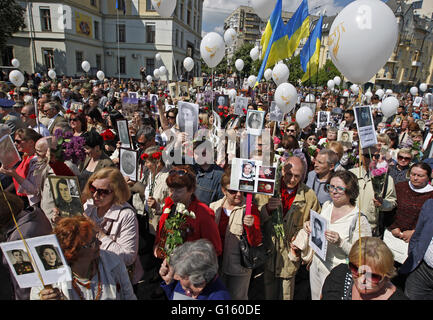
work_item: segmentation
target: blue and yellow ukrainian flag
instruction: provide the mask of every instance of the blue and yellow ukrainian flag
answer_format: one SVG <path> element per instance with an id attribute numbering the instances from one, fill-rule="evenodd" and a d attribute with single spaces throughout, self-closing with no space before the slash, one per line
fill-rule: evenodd
<path id="1" fill-rule="evenodd" d="M 256 85 L 260 82 L 266 68 L 273 65 L 280 60 L 287 58 L 287 51 L 288 39 L 285 33 L 285 25 L 283 21 L 281 16 L 282 10 L 282 0 L 278 0 L 274 9 L 267 24 L 265 31 L 262 36 L 261 40 L 262 52 L 262 64 L 259 73 L 258 73 Z"/>
<path id="2" fill-rule="evenodd" d="M 287 57 L 290 57 L 294 54 L 300 43 L 301 39 L 305 38 L 309 36 L 309 25 L 310 23 L 308 7 L 308 0 L 303 0 L 298 8 L 294 14 L 291 18 L 287 23 L 285 27 L 288 38 Z"/>
<path id="3" fill-rule="evenodd" d="M 320 49 L 321 43 L 322 32 L 323 16 L 320 16 L 319 20 L 307 41 L 300 53 L 300 60 L 302 68 L 305 73 L 301 81 L 303 82 L 309 79 L 313 75 L 317 73 L 319 64 Z"/>

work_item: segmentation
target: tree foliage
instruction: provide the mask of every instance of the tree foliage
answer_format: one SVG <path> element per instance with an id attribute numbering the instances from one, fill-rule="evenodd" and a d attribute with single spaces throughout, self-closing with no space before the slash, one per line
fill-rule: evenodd
<path id="1" fill-rule="evenodd" d="M 2 25 L 0 29 L 0 48 L 2 48 L 6 45 L 8 38 L 12 37 L 13 33 L 15 33 L 26 27 L 24 20 L 25 9 L 21 5 L 17 4 L 15 0 L 0 0 L 0 21 L 2 21 Z"/>
<path id="2" fill-rule="evenodd" d="M 325 63 L 322 68 L 320 68 L 318 72 L 309 79 L 302 84 L 305 86 L 326 86 L 328 80 L 332 79 L 336 76 L 338 76 L 342 77 L 342 75 L 339 71 L 335 66 L 332 61 L 328 59 Z"/>

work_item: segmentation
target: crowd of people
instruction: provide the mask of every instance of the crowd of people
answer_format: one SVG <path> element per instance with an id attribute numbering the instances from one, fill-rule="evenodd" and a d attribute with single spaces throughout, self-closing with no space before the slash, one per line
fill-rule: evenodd
<path id="1" fill-rule="evenodd" d="M 2 279 L 2 299 L 81 300 L 125 299 L 298 300 L 336 299 L 341 300 L 433 299 L 433 188 L 431 184 L 433 160 L 433 109 L 424 101 L 418 106 L 413 106 L 414 98 L 408 93 L 394 93 L 400 104 L 396 115 L 386 118 L 381 111 L 381 97 L 375 94 L 360 101 L 350 90 L 298 88 L 297 107 L 279 122 L 269 120 L 269 113 L 276 86 L 264 82 L 255 89 L 236 90 L 249 101 L 241 113 L 235 114 L 235 96 L 231 95 L 225 81 L 205 81 L 203 87 L 193 87 L 190 80 L 189 95 L 171 96 L 167 82 L 106 79 L 101 81 L 83 77 L 76 79 L 65 77 L 52 80 L 42 75 L 30 75 L 20 89 L 0 82 L 0 137 L 10 135 L 22 159 L 13 167 L 0 166 L 1 185 L 0 210 L 1 243 L 29 238 L 52 234 L 56 236 L 72 274 L 72 279 L 44 287 L 20 288 L 5 257 L 0 272 Z M 234 158 L 259 160 L 282 169 L 274 195 L 254 194 L 232 189 L 232 162 Z M 362 149 L 353 107 L 359 104 L 371 106 L 377 145 Z M 265 264 L 253 269 L 243 265 L 240 245 L 244 237 L 251 248 L 263 246 L 266 252 Z M 313 109 L 316 118 L 302 129 L 295 119 L 296 111 L 306 101 Z M 180 222 L 180 237 L 171 237 L 179 203 L 190 214 Z M 310 247 L 309 240 L 311 233 L 318 247 L 328 243 L 325 259 Z M 327 223 L 326 228 L 310 219 L 311 210 L 317 212 Z M 247 119 L 250 110 L 266 112 L 264 120 L 256 119 L 258 113 Z M 72 190 L 67 177 L 75 177 L 80 191 Z M 182 102 L 198 104 L 198 115 L 188 109 Z M 17 252 L 17 268 L 28 268 Z M 384 172 L 379 188 L 374 170 Z M 247 126 L 260 131 L 260 136 L 246 133 Z M 403 247 L 404 260 L 396 259 L 396 252 Z M 319 112 L 328 112 L 329 116 L 323 124 Z M 167 251 L 174 240 L 178 241 L 173 251 Z M 75 191 L 80 197 L 71 197 Z"/>

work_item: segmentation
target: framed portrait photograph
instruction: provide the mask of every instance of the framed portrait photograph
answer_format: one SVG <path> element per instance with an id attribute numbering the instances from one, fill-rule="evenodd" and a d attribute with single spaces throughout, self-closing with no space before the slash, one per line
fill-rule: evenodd
<path id="1" fill-rule="evenodd" d="M 12 273 L 20 288 L 26 288 L 42 286 L 37 270 L 38 270 L 46 286 L 47 285 L 63 281 L 71 281 L 72 277 L 71 272 L 55 235 L 42 236 L 26 239 L 28 250 L 26 248 L 22 240 L 1 243 L 0 246 Z M 33 265 L 31 262 L 33 259 Z"/>
<path id="2" fill-rule="evenodd" d="M 416 107 L 419 107 L 421 104 L 423 100 L 423 98 L 424 97 L 419 96 L 415 97 L 415 98 L 412 105 Z"/>
<path id="3" fill-rule="evenodd" d="M 16 165 L 14 164 L 16 164 L 21 161 L 21 157 L 12 139 L 11 135 L 4 135 L 0 140 L 0 150 L 2 150 L 2 152 L 0 152 L 0 161 L 4 168 L 6 169 L 10 169 Z"/>
<path id="4" fill-rule="evenodd" d="M 75 112 L 73 113 L 78 113 L 80 109 L 82 112 L 83 108 L 83 103 L 76 102 L 72 102 L 70 106 L 70 111 Z"/>
<path id="5" fill-rule="evenodd" d="M 228 106 L 230 105 L 229 100 L 229 96 L 227 95 L 216 95 L 215 98 L 214 108 L 216 111 L 218 107 L 221 106 Z"/>
<path id="6" fill-rule="evenodd" d="M 310 224 L 311 232 L 309 238 L 309 245 L 321 259 L 326 260 L 327 244 L 328 244 L 325 236 L 325 232 L 327 229 L 327 220 L 315 211 L 310 210 Z"/>
<path id="7" fill-rule="evenodd" d="M 266 112 L 265 111 L 249 110 L 248 110 L 247 114 L 246 123 L 247 133 L 253 135 L 257 135 L 255 136 L 261 135 L 262 130 L 264 121 L 265 114 Z"/>
<path id="8" fill-rule="evenodd" d="M 337 141 L 342 142 L 348 142 L 352 143 L 353 141 L 353 131 L 339 130 L 338 132 Z"/>
<path id="9" fill-rule="evenodd" d="M 283 121 L 283 117 L 284 115 L 280 108 L 279 108 L 275 102 L 276 101 L 272 101 L 271 104 L 269 111 L 269 121 L 272 121 L 279 122 Z"/>
<path id="10" fill-rule="evenodd" d="M 190 97 L 189 90 L 189 86 L 188 82 L 180 82 L 178 83 L 179 89 L 179 98 L 184 98 L 189 99 Z"/>
<path id="11" fill-rule="evenodd" d="M 237 96 L 235 99 L 235 108 L 234 113 L 239 116 L 245 116 L 244 109 L 247 110 L 248 106 L 248 99 L 247 97 Z"/>
<path id="12" fill-rule="evenodd" d="M 62 176 L 50 175 L 46 178 L 48 178 L 52 195 L 56 206 L 60 212 L 60 217 L 67 217 L 79 215 L 82 215 L 84 211 L 81 200 L 81 193 L 79 184 L 78 177 L 74 176 Z"/>
<path id="13" fill-rule="evenodd" d="M 136 92 L 130 92 L 128 93 L 129 103 L 132 104 L 138 104 L 138 93 Z"/>
<path id="14" fill-rule="evenodd" d="M 168 85 L 170 96 L 173 98 L 178 98 L 179 94 L 179 91 L 178 84 L 174 82 L 175 83 L 171 83 Z"/>
<path id="15" fill-rule="evenodd" d="M 196 87 L 202 87 L 204 82 L 203 79 L 203 77 L 194 77 L 193 80 L 193 86 Z"/>
<path id="16" fill-rule="evenodd" d="M 319 111 L 317 117 L 317 127 L 319 128 L 326 127 L 330 122 L 331 121 L 330 116 L 330 112 L 328 111 Z"/>
<path id="17" fill-rule="evenodd" d="M 131 141 L 130 139 L 128 125 L 128 121 L 125 119 L 121 120 L 117 120 L 116 123 L 118 136 L 121 143 L 121 147 L 124 148 L 132 149 Z"/>
<path id="18" fill-rule="evenodd" d="M 225 86 L 229 89 L 231 89 L 235 88 L 235 79 L 233 77 L 229 77 L 228 79 L 227 77 L 227 86 Z"/>
<path id="19" fill-rule="evenodd" d="M 373 118 L 370 106 L 360 106 L 358 107 L 354 107 L 354 112 L 356 124 L 357 124 L 358 134 L 361 145 L 362 148 L 366 148 L 377 144 L 377 140 L 375 128 L 373 121 Z"/>
<path id="20" fill-rule="evenodd" d="M 194 135 L 198 129 L 198 122 L 199 106 L 196 104 L 180 101 L 179 100 L 178 105 L 177 124 L 178 122 L 180 132 L 186 132 Z"/>
<path id="21" fill-rule="evenodd" d="M 137 163 L 137 151 L 129 149 L 121 148 L 120 147 L 119 154 L 119 158 L 120 172 L 121 172 L 123 176 L 130 177 L 128 178 L 132 181 L 137 181 L 138 166 Z"/>

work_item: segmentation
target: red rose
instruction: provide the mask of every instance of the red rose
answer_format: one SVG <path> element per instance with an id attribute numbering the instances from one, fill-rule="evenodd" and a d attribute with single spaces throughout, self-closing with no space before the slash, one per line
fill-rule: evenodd
<path id="1" fill-rule="evenodd" d="M 34 114 L 28 116 L 30 117 L 28 118 L 32 119 L 36 119 L 36 115 Z"/>
<path id="2" fill-rule="evenodd" d="M 219 116 L 221 116 L 223 115 L 223 112 L 220 112 L 219 114 L 218 112 Z"/>
<path id="3" fill-rule="evenodd" d="M 226 106 L 225 105 L 224 110 L 228 110 L 228 107 Z"/>
<path id="4" fill-rule="evenodd" d="M 108 129 L 106 130 L 100 134 L 102 136 L 104 141 L 111 141 L 115 139 L 115 135 L 113 133 L 110 129 Z"/>
<path id="5" fill-rule="evenodd" d="M 217 107 L 219 108 L 217 109 L 223 109 L 223 106 L 221 105 Z"/>
<path id="6" fill-rule="evenodd" d="M 204 110 L 208 110 L 208 107 L 204 107 Z"/>
<path id="7" fill-rule="evenodd" d="M 71 110 L 67 110 L 66 113 L 69 114 L 73 112 Z"/>
<path id="8" fill-rule="evenodd" d="M 141 156 L 141 160 L 144 160 L 150 156 L 146 153 L 143 153 Z"/>
<path id="9" fill-rule="evenodd" d="M 152 153 L 152 158 L 155 159 L 160 159 L 162 155 L 162 153 L 161 152 L 157 152 L 153 154 Z"/>
<path id="10" fill-rule="evenodd" d="M 159 149 L 161 151 L 165 150 L 163 149 L 165 148 L 161 146 Z"/>

